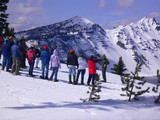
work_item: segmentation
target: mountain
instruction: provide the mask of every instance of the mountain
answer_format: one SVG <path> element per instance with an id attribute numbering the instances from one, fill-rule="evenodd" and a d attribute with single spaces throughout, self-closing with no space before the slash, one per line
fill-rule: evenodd
<path id="1" fill-rule="evenodd" d="M 160 61 L 160 24 L 158 24 L 154 18 L 150 18 L 144 17 L 140 21 L 124 26 L 120 26 L 116 28 L 104 30 L 100 25 L 94 23 L 87 19 L 77 16 L 73 17 L 73 18 L 57 23 L 46 26 L 38 27 L 34 29 L 23 31 L 16 33 L 16 37 L 20 39 L 23 35 L 27 40 L 33 40 L 26 43 L 32 42 L 36 40 L 41 47 L 44 45 L 48 45 L 50 47 L 53 43 L 59 51 L 62 62 L 65 62 L 67 58 L 67 55 L 70 49 L 74 49 L 76 54 L 83 53 L 86 59 L 91 55 L 96 55 L 99 59 L 102 54 L 106 54 L 110 62 L 108 69 L 109 72 L 111 67 L 113 69 L 113 64 L 117 63 L 121 55 L 127 67 L 130 71 L 134 69 L 137 61 L 139 60 L 143 61 L 144 65 L 143 66 L 142 73 L 146 75 L 151 75 L 156 74 L 156 70 L 160 68 L 159 59 Z"/>

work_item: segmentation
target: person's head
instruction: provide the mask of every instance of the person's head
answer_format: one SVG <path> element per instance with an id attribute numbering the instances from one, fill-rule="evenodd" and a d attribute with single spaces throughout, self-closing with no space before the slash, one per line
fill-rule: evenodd
<path id="1" fill-rule="evenodd" d="M 44 48 L 46 51 L 48 48 L 48 46 L 45 45 Z"/>
<path id="2" fill-rule="evenodd" d="M 70 53 L 74 53 L 74 50 L 72 49 L 71 48 Z"/>
<path id="3" fill-rule="evenodd" d="M 13 40 L 13 37 L 11 36 L 10 35 L 9 40 Z"/>
<path id="4" fill-rule="evenodd" d="M 53 51 L 53 54 L 58 55 L 58 53 L 56 49 Z"/>
<path id="5" fill-rule="evenodd" d="M 52 44 L 51 49 L 55 49 L 55 46 L 53 45 Z"/>
<path id="6" fill-rule="evenodd" d="M 8 37 L 7 39 L 6 37 L 4 40 L 4 43 L 8 43 L 9 41 Z"/>
<path id="7" fill-rule="evenodd" d="M 106 58 L 106 55 L 104 54 L 103 53 L 102 58 Z"/>
<path id="8" fill-rule="evenodd" d="M 81 53 L 80 52 L 79 57 L 83 57 L 83 54 Z"/>
<path id="9" fill-rule="evenodd" d="M 94 56 L 92 54 L 89 58 L 92 60 L 93 60 Z"/>
<path id="10" fill-rule="evenodd" d="M 35 46 L 35 48 L 38 48 L 39 47 L 37 43 Z"/>
<path id="11" fill-rule="evenodd" d="M 19 41 L 15 40 L 14 43 L 16 45 L 20 44 L 19 43 Z"/>

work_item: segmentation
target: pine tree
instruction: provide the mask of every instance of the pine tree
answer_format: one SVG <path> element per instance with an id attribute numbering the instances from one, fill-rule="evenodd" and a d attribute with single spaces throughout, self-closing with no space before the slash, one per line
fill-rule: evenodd
<path id="1" fill-rule="evenodd" d="M 6 14 L 7 6 L 7 2 L 8 4 L 9 0 L 0 0 L 0 33 L 3 33 L 5 28 L 8 27 L 9 23 L 8 24 L 7 20 L 9 14 Z"/>
<path id="2" fill-rule="evenodd" d="M 141 70 L 142 63 L 138 62 L 137 64 L 134 72 L 132 72 L 129 74 L 125 76 L 121 76 L 121 79 L 126 86 L 124 87 L 122 87 L 122 91 L 124 91 L 127 93 L 125 94 L 121 94 L 122 96 L 126 96 L 128 97 L 128 101 L 130 102 L 132 98 L 133 95 L 134 97 L 133 96 L 134 100 L 138 100 L 138 96 L 139 96 L 147 92 L 149 92 L 149 88 L 150 90 L 149 86 L 147 89 L 143 90 L 141 90 L 143 85 L 147 82 L 145 81 L 141 81 L 145 78 L 144 77 L 140 77 L 139 74 L 139 73 Z"/>
<path id="3" fill-rule="evenodd" d="M 157 77 L 158 79 L 156 87 L 153 87 L 152 90 L 153 91 L 156 93 L 158 93 L 160 82 L 160 74 L 158 69 L 157 71 Z M 159 103 L 160 97 L 160 92 L 159 95 L 157 99 L 155 99 L 154 103 Z"/>
<path id="4" fill-rule="evenodd" d="M 127 69 L 126 70 L 126 65 L 124 63 L 122 59 L 122 57 L 120 57 L 118 63 L 119 64 L 114 64 L 114 68 L 110 68 L 112 69 L 112 73 L 120 75 L 124 75 L 124 73 Z"/>
<path id="5" fill-rule="evenodd" d="M 15 33 L 14 28 L 12 28 L 6 27 L 5 30 L 4 36 L 9 36 L 16 37 L 14 35 Z"/>
<path id="6" fill-rule="evenodd" d="M 89 98 L 85 99 L 79 99 L 82 100 L 84 102 L 98 102 L 99 98 L 100 100 L 100 95 L 96 94 L 100 92 L 101 92 L 101 88 L 100 84 L 101 84 L 100 80 L 100 76 L 97 74 L 95 76 L 95 84 L 91 86 L 89 86 L 90 91 L 87 91 L 87 92 L 89 95 L 90 93 Z"/>

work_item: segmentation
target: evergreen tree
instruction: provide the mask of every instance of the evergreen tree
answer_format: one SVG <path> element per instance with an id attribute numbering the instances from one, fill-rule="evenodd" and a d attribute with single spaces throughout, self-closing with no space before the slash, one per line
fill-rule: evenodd
<path id="1" fill-rule="evenodd" d="M 3 33 L 5 28 L 8 27 L 9 22 L 8 24 L 7 19 L 9 14 L 6 14 L 7 6 L 7 2 L 8 4 L 9 0 L 0 0 L 0 33 Z"/>
<path id="2" fill-rule="evenodd" d="M 150 90 L 149 86 L 146 90 L 141 90 L 143 85 L 147 82 L 145 81 L 141 81 L 145 78 L 144 77 L 140 77 L 139 74 L 139 73 L 141 70 L 142 63 L 140 63 L 138 62 L 137 64 L 134 72 L 132 72 L 129 74 L 125 76 L 121 76 L 121 79 L 126 86 L 124 87 L 122 87 L 122 91 L 124 91 L 127 93 L 125 94 L 121 94 L 122 96 L 126 96 L 130 99 L 127 100 L 130 102 L 132 98 L 133 95 L 134 97 L 133 96 L 134 100 L 138 100 L 138 96 L 139 96 L 147 92 L 149 92 L 149 88 Z"/>
<path id="3" fill-rule="evenodd" d="M 152 90 L 153 91 L 156 93 L 158 93 L 160 82 L 160 74 L 158 69 L 157 71 L 157 77 L 158 79 L 156 87 L 153 87 Z M 160 97 L 160 92 L 159 95 L 157 99 L 155 99 L 154 103 L 159 103 Z"/>
<path id="4" fill-rule="evenodd" d="M 91 86 L 89 86 L 90 91 L 87 91 L 87 92 L 89 95 L 90 93 L 89 98 L 85 99 L 79 99 L 82 100 L 84 102 L 98 102 L 99 98 L 100 100 L 100 95 L 96 94 L 100 92 L 101 92 L 101 88 L 100 84 L 101 84 L 100 80 L 100 76 L 97 74 L 95 76 L 95 84 Z"/>
<path id="5" fill-rule="evenodd" d="M 127 69 L 126 70 L 126 65 L 124 63 L 122 59 L 122 57 L 120 57 L 118 63 L 119 64 L 114 64 L 114 68 L 111 68 L 112 72 L 112 73 L 120 75 L 124 75 L 124 73 Z"/>
<path id="6" fill-rule="evenodd" d="M 16 37 L 14 35 L 15 33 L 14 28 L 12 28 L 6 27 L 5 30 L 4 36 L 9 36 Z"/>

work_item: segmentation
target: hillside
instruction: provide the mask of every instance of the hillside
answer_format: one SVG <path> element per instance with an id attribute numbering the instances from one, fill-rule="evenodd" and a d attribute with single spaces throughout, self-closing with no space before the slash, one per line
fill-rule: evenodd
<path id="1" fill-rule="evenodd" d="M 28 74 L 28 68 L 21 71 L 22 75 L 18 76 L 13 75 L 0 69 L 0 112 L 1 110 L 0 120 L 54 120 L 52 119 L 59 120 L 107 120 L 105 119 L 114 120 L 159 120 L 160 114 L 159 105 L 153 103 L 154 99 L 153 95 L 156 95 L 151 92 L 144 95 L 140 98 L 140 101 L 128 102 L 126 97 L 119 96 L 122 92 L 121 89 L 122 85 L 119 76 L 108 73 L 107 74 L 108 83 L 103 83 L 102 85 L 101 100 L 97 103 L 82 103 L 81 98 L 88 98 L 89 94 L 85 93 L 89 90 L 88 86 L 78 85 L 74 85 L 68 84 L 68 69 L 64 63 L 59 71 L 58 76 L 59 82 L 53 82 L 41 79 L 37 76 L 34 78 L 25 76 Z M 34 69 L 34 75 L 40 75 L 41 73 L 40 69 Z M 88 72 L 86 72 L 85 77 L 85 83 L 87 82 Z M 147 83 L 145 87 L 149 86 L 152 87 L 152 84 Z M 96 71 L 100 74 L 101 74 L 101 71 Z M 48 73 L 51 74 L 51 71 Z"/>

